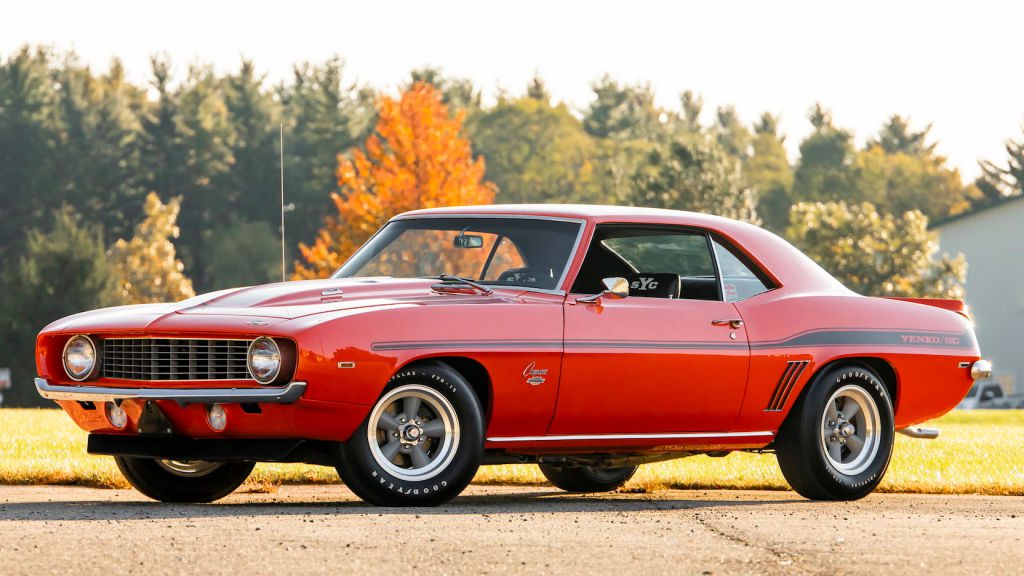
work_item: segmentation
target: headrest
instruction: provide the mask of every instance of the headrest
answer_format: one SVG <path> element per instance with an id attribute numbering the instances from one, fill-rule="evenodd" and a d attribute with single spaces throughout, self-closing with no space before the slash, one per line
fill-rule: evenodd
<path id="1" fill-rule="evenodd" d="M 642 272 L 627 275 L 626 279 L 629 283 L 630 296 L 676 299 L 680 296 L 680 278 L 678 274 L 670 273 L 650 273 Z"/>

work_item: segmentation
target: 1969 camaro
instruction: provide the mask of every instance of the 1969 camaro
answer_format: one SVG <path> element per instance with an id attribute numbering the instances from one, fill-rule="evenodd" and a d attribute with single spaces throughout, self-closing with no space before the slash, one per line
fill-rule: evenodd
<path id="1" fill-rule="evenodd" d="M 258 461 L 305 462 L 336 467 L 344 483 L 359 497 L 377 505 L 430 505 L 445 502 L 462 492 L 482 463 L 537 463 L 551 483 L 568 491 L 609 491 L 628 481 L 639 464 L 699 454 L 720 455 L 737 450 L 774 452 L 786 479 L 797 492 L 811 499 L 852 500 L 870 493 L 887 471 L 896 431 L 927 438 L 937 432 L 914 426 L 951 410 L 991 367 L 981 358 L 971 324 L 960 301 L 869 298 L 854 294 L 787 242 L 758 227 L 714 216 L 641 208 L 507 205 L 421 210 L 394 217 L 329 279 L 280 283 L 211 293 L 173 304 L 136 305 L 86 312 L 55 321 L 37 337 L 37 391 L 60 405 L 88 434 L 88 452 L 113 456 L 128 481 L 145 495 L 162 501 L 201 502 L 217 500 L 238 488 Z"/>

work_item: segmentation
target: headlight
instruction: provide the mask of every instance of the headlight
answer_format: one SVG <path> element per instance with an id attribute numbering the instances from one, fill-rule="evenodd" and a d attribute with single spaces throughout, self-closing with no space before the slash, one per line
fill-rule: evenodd
<path id="1" fill-rule="evenodd" d="M 63 362 L 66 373 L 73 381 L 82 381 L 87 379 L 92 375 L 97 363 L 96 349 L 91 339 L 87 336 L 79 335 L 70 339 L 64 347 L 63 356 Z"/>
<path id="2" fill-rule="evenodd" d="M 269 337 L 260 337 L 253 341 L 249 348 L 247 362 L 250 373 L 260 383 L 267 384 L 273 381 L 279 374 L 282 362 L 279 346 Z"/>

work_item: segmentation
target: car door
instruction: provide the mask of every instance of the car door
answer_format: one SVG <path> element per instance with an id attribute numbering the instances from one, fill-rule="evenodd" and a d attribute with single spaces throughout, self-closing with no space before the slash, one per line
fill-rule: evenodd
<path id="1" fill-rule="evenodd" d="M 550 434 L 641 434 L 727 430 L 740 410 L 746 384 L 749 356 L 746 334 L 734 304 L 724 301 L 709 237 L 702 231 L 679 227 L 620 225 L 598 226 L 586 257 L 564 307 L 565 335 L 561 382 Z M 578 299 L 599 291 L 602 277 L 626 277 L 630 282 L 630 295 L 622 300 L 604 297 L 590 304 Z M 664 283 L 679 277 L 679 292 Z"/>

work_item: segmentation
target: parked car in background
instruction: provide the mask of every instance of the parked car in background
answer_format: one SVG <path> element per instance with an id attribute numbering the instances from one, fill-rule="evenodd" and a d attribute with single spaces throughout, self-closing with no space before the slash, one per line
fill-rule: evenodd
<path id="1" fill-rule="evenodd" d="M 808 499 L 851 500 L 870 494 L 887 470 L 897 430 L 921 438 L 937 434 L 914 426 L 954 409 L 975 380 L 991 376 L 960 300 L 870 298 L 853 293 L 788 242 L 759 227 L 719 217 L 678 211 L 602 206 L 498 205 L 415 211 L 393 218 L 330 278 L 226 290 L 171 304 L 136 305 L 82 313 L 53 322 L 37 339 L 37 390 L 57 402 L 89 434 L 89 453 L 112 455 L 130 483 L 149 497 L 165 501 L 215 501 L 236 489 L 259 461 L 302 462 L 333 466 L 356 495 L 379 505 L 437 505 L 461 493 L 481 464 L 536 463 L 555 486 L 575 492 L 610 491 L 626 483 L 640 464 L 700 454 L 773 451 L 790 486 Z"/>
<path id="2" fill-rule="evenodd" d="M 1024 408 L 1024 394 L 1006 395 L 1003 388 L 997 381 L 979 381 L 972 386 L 967 395 L 958 405 L 957 409 L 1009 409 Z"/>

